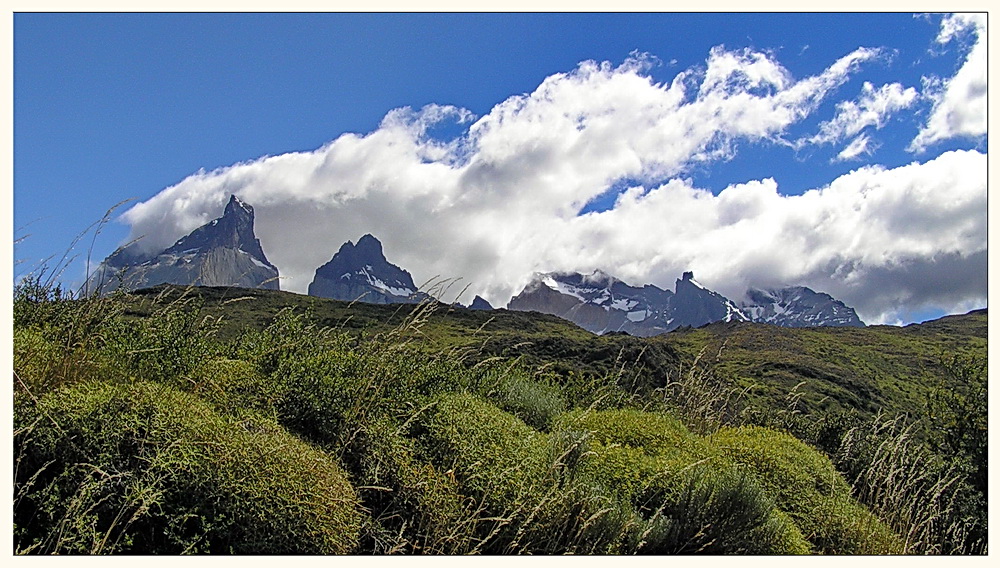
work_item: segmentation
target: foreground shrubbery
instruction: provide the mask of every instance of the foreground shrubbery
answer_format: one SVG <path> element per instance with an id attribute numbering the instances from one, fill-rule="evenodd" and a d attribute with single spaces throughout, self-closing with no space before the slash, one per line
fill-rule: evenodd
<path id="1" fill-rule="evenodd" d="M 229 342 L 214 339 L 215 322 L 199 319 L 197 306 L 183 299 L 159 305 L 152 317 L 129 317 L 124 298 L 69 300 L 44 286 L 21 285 L 14 298 L 15 464 L 14 544 L 16 553 L 717 553 L 764 554 L 913 552 L 899 535 L 852 494 L 851 487 L 825 455 L 788 434 L 764 427 L 721 427 L 699 419 L 694 432 L 681 419 L 704 414 L 676 397 L 656 408 L 615 386 L 615 376 L 600 384 L 549 373 L 534 374 L 513 360 L 489 360 L 472 366 L 451 355 L 429 355 L 408 346 L 401 332 L 365 340 L 308 326 L 301 317 L 284 311 L 264 330 L 248 330 Z"/>

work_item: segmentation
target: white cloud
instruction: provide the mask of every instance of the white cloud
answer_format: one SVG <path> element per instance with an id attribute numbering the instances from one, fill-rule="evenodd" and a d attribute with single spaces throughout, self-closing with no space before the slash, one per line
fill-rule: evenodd
<path id="1" fill-rule="evenodd" d="M 858 49 L 815 76 L 796 80 L 769 55 L 744 50 L 733 52 L 713 48 L 703 68 L 684 71 L 668 84 L 657 84 L 645 72 L 652 59 L 638 54 L 620 66 L 586 61 L 573 71 L 548 77 L 533 93 L 509 98 L 470 125 L 467 136 L 445 144 L 425 135 L 440 121 L 468 122 L 474 119 L 466 110 L 439 106 L 391 111 L 376 131 L 366 135 L 346 134 L 315 151 L 275 156 L 193 175 L 129 210 L 123 217 L 149 249 L 161 249 L 220 213 L 231 192 L 255 207 L 257 234 L 269 259 L 281 270 L 283 289 L 304 292 L 315 272 L 343 243 L 370 232 L 382 240 L 388 260 L 410 270 L 418 284 L 434 277 L 461 277 L 471 284 L 468 292 L 503 306 L 535 270 L 605 270 L 629 281 L 670 287 L 683 270 L 695 270 L 700 281 L 737 298 L 747 285 L 804 284 L 833 294 L 858 307 L 862 317 L 879 320 L 910 302 L 966 302 L 984 295 L 973 278 L 969 289 L 945 298 L 928 289 L 927 266 L 946 261 L 953 273 L 979 271 L 979 252 L 985 250 L 985 156 L 976 152 L 956 152 L 891 171 L 867 166 L 801 196 L 783 196 L 771 178 L 733 185 L 716 196 L 682 178 L 693 165 L 727 156 L 738 139 L 778 139 L 790 125 L 805 117 L 863 62 L 879 55 L 877 50 Z M 610 210 L 578 216 L 579 209 L 621 179 L 636 180 Z M 867 283 L 868 274 L 881 279 L 877 290 Z M 884 282 L 899 277 L 893 287 Z"/>
<path id="2" fill-rule="evenodd" d="M 961 67 L 954 76 L 946 80 L 933 77 L 925 78 L 924 95 L 934 103 L 928 121 L 910 145 L 910 151 L 922 152 L 934 143 L 956 137 L 982 137 L 987 131 L 987 26 L 985 13 L 964 13 L 945 16 L 936 42 L 943 45 L 971 33 L 975 35 L 975 41 Z"/>
<path id="3" fill-rule="evenodd" d="M 870 155 L 874 150 L 871 140 L 867 134 L 861 134 L 849 143 L 836 157 L 833 161 L 847 161 L 855 159 L 862 155 Z"/>
<path id="4" fill-rule="evenodd" d="M 912 105 L 917 100 L 917 92 L 913 87 L 905 88 L 899 83 L 884 84 L 877 89 L 869 82 L 865 82 L 857 101 L 843 101 L 837 104 L 837 113 L 833 119 L 821 123 L 818 132 L 814 136 L 798 140 L 794 146 L 801 147 L 808 144 L 835 144 L 852 137 L 856 137 L 838 156 L 839 160 L 851 159 L 863 153 L 869 153 L 871 148 L 871 140 L 868 135 L 857 136 L 865 129 L 871 127 L 881 129 L 893 114 Z"/>

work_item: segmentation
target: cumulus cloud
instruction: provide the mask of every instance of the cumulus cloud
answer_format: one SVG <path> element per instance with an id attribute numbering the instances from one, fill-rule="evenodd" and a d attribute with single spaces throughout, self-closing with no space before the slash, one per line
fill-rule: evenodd
<path id="1" fill-rule="evenodd" d="M 712 49 L 703 67 L 682 71 L 670 83 L 657 83 L 646 73 L 654 60 L 639 53 L 620 65 L 585 61 L 571 72 L 548 76 L 534 92 L 508 98 L 479 119 L 464 109 L 433 105 L 418 110 L 394 109 L 371 134 L 345 134 L 315 151 L 273 156 L 193 175 L 128 210 L 123 217 L 146 250 L 158 250 L 220 214 L 231 192 L 256 207 L 256 232 L 269 259 L 280 269 L 282 289 L 304 293 L 317 267 L 328 261 L 342 243 L 370 232 L 382 240 L 388 260 L 409 269 L 418 283 L 437 277 L 460 277 L 494 305 L 503 305 L 524 286 L 533 271 L 603 269 L 635 284 L 652 283 L 669 288 L 682 271 L 694 270 L 701 282 L 737 299 L 747 287 L 803 284 L 832 294 L 857 307 L 867 321 L 888 321 L 900 307 L 928 301 L 947 307 L 986 295 L 974 277 L 964 291 L 935 296 L 933 268 L 938 262 L 956 274 L 973 274 L 985 265 L 985 156 L 977 152 L 952 152 L 928 161 L 890 170 L 866 166 L 801 196 L 783 196 L 773 178 L 733 185 L 715 195 L 684 178 L 691 167 L 730 156 L 737 140 L 779 140 L 789 126 L 806 117 L 862 64 L 880 53 L 863 47 L 843 57 L 818 75 L 796 79 L 768 54 L 746 50 Z M 609 210 L 579 214 L 586 204 L 623 180 L 631 183 Z M 442 142 L 427 133 L 441 124 L 469 124 L 466 135 Z M 872 101 L 884 95 L 872 88 Z"/>
<path id="2" fill-rule="evenodd" d="M 934 143 L 956 137 L 979 138 L 987 133 L 987 17 L 985 13 L 964 13 L 945 16 L 936 41 L 942 46 L 953 41 L 974 36 L 974 42 L 961 67 L 954 76 L 945 80 L 937 77 L 924 78 L 924 95 L 933 102 L 933 107 L 927 122 L 910 145 L 910 151 L 922 152 Z"/>

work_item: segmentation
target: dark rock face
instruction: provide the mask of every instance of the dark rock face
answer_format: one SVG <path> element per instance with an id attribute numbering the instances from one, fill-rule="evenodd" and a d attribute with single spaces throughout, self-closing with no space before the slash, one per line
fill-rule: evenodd
<path id="1" fill-rule="evenodd" d="M 424 294 L 418 292 L 410 274 L 405 270 L 387 261 L 384 255 L 381 242 L 370 234 L 366 234 L 355 244 L 350 241 L 344 243 L 330 261 L 317 269 L 314 278 L 308 289 L 308 295 L 341 300 L 383 304 L 392 303 L 415 303 L 425 298 Z"/>
<path id="2" fill-rule="evenodd" d="M 559 316 L 595 333 L 625 332 L 637 336 L 653 336 L 685 326 L 696 327 L 715 322 L 749 321 L 791 326 L 830 325 L 863 325 L 851 308 L 825 294 L 819 294 L 801 287 L 766 293 L 752 290 L 749 294 L 752 301 L 739 305 L 698 283 L 691 272 L 686 272 L 676 281 L 674 293 L 649 284 L 640 288 L 628 285 L 601 271 L 588 275 L 569 273 L 536 274 L 522 292 L 511 299 L 507 309 L 540 312 Z"/>
<path id="3" fill-rule="evenodd" d="M 733 302 L 721 295 L 704 287 L 695 280 L 692 272 L 686 272 L 675 282 L 675 294 L 670 303 L 670 308 L 675 322 L 685 326 L 698 327 L 710 323 L 721 321 L 746 321 L 750 320 Z"/>
<path id="4" fill-rule="evenodd" d="M 232 194 L 222 216 L 198 228 L 166 249 L 156 254 L 142 254 L 135 243 L 119 248 L 100 264 L 85 286 L 84 292 L 88 294 L 107 294 L 119 288 L 131 290 L 167 283 L 180 285 L 229 286 L 279 290 L 277 268 L 269 262 L 254 232 L 254 212 L 252 207 Z"/>
<path id="5" fill-rule="evenodd" d="M 755 321 L 787 327 L 829 326 L 834 327 L 864 327 L 865 325 L 854 310 L 828 294 L 816 292 L 807 287 L 797 286 L 768 291 L 751 289 L 747 293 L 747 300 L 740 304 L 740 309 Z"/>
<path id="6" fill-rule="evenodd" d="M 488 301 L 477 295 L 476 295 L 469 307 L 469 309 L 476 310 L 489 311 L 495 309 Z"/>

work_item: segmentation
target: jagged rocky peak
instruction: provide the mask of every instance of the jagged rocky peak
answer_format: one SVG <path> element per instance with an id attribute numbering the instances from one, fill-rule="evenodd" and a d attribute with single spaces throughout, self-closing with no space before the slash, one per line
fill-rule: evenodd
<path id="1" fill-rule="evenodd" d="M 309 295 L 348 301 L 360 301 L 370 303 L 416 303 L 427 296 L 418 292 L 409 272 L 389 262 L 384 256 L 382 243 L 370 233 L 360 237 L 356 245 L 350 241 L 344 243 L 330 261 L 317 269 L 313 280 L 308 289 Z"/>
<path id="2" fill-rule="evenodd" d="M 265 256 L 261 246 L 254 232 L 254 212 L 251 206 L 243 202 L 236 195 L 231 195 L 230 199 L 225 208 L 222 216 L 197 229 L 168 248 L 165 252 L 188 251 L 204 248 L 225 247 L 242 250 L 263 261 Z"/>
<path id="3" fill-rule="evenodd" d="M 254 232 L 254 209 L 232 194 L 222 215 L 179 239 L 168 248 L 158 252 L 142 252 L 137 242 L 119 248 L 105 259 L 85 285 L 85 293 L 107 294 L 118 288 L 132 290 L 166 283 L 182 285 L 229 286 L 252 288 L 279 289 L 277 268 L 269 262 Z"/>

